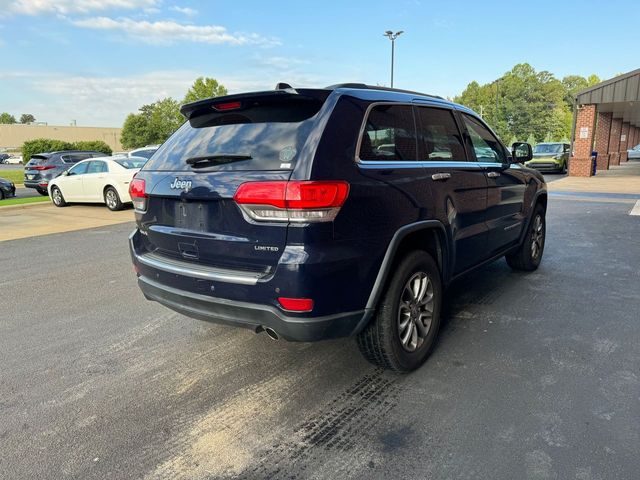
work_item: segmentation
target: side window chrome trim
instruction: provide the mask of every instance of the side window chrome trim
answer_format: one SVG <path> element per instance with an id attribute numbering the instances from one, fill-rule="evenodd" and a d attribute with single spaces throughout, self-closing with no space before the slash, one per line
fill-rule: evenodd
<path id="1" fill-rule="evenodd" d="M 479 169 L 483 168 L 481 164 L 477 162 L 457 161 L 445 161 L 441 162 L 437 161 L 375 161 L 359 160 L 356 162 L 361 168 L 371 169 L 375 168 L 382 169 L 395 169 L 418 168 L 443 168 L 466 169 L 472 168 L 480 170 Z"/>

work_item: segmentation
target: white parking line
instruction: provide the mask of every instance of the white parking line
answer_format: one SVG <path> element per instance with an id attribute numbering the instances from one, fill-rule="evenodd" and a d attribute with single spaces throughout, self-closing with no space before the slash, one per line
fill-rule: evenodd
<path id="1" fill-rule="evenodd" d="M 631 210 L 629 213 L 629 215 L 640 216 L 640 200 L 638 200 L 635 205 Z"/>

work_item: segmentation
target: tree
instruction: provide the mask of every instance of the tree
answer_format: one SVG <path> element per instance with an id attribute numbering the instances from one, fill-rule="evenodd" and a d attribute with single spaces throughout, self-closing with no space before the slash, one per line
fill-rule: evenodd
<path id="1" fill-rule="evenodd" d="M 216 80 L 208 77 L 200 77 L 195 80 L 185 97 L 183 103 L 188 103 L 208 98 L 227 95 L 228 94 L 227 89 Z"/>
<path id="2" fill-rule="evenodd" d="M 143 105 L 139 110 L 140 113 L 128 115 L 124 123 L 121 135 L 121 142 L 124 148 L 136 148 L 151 144 L 163 143 L 183 122 L 184 118 L 179 111 L 179 103 L 174 99 L 169 97 L 151 104 Z"/>
<path id="3" fill-rule="evenodd" d="M 22 124 L 26 124 L 35 122 L 36 119 L 35 118 L 32 114 L 22 114 L 20 118 L 20 123 Z"/>
<path id="4" fill-rule="evenodd" d="M 531 65 L 525 63 L 514 66 L 510 71 L 491 83 L 481 85 L 474 81 L 468 84 L 467 88 L 454 100 L 482 114 L 483 117 L 502 139 L 528 139 L 537 142 L 550 138 L 556 141 L 570 136 L 572 117 L 572 100 L 576 92 L 594 84 L 599 83 L 600 79 L 594 74 L 586 78 L 574 75 L 565 77 L 560 81 L 547 71 L 537 72 Z"/>
<path id="5" fill-rule="evenodd" d="M 0 114 L 0 124 L 15 124 L 16 120 L 14 116 L 6 112 L 4 112 Z"/>

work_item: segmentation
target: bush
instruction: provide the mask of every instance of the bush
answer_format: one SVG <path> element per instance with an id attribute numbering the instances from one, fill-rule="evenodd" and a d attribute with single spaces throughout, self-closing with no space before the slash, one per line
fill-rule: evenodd
<path id="1" fill-rule="evenodd" d="M 59 140 L 41 138 L 24 142 L 22 149 L 23 163 L 26 164 L 34 154 L 64 150 L 91 150 L 101 152 L 111 156 L 112 150 L 105 142 L 100 140 L 92 141 L 81 141 L 73 143 Z"/>
<path id="2" fill-rule="evenodd" d="M 73 148 L 73 144 L 59 140 L 41 138 L 23 142 L 22 150 L 23 162 L 25 164 L 30 160 L 31 156 L 35 154 L 60 150 L 68 150 Z"/>
<path id="3" fill-rule="evenodd" d="M 112 155 L 112 150 L 106 142 L 99 140 L 95 141 L 81 141 L 73 143 L 73 149 L 78 150 L 89 150 L 101 152 L 107 155 Z"/>

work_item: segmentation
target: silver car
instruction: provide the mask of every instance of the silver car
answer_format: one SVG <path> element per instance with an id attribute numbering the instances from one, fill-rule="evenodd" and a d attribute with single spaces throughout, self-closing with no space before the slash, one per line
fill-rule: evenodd
<path id="1" fill-rule="evenodd" d="M 628 155 L 628 159 L 640 159 L 640 143 L 633 148 L 627 151 Z"/>

